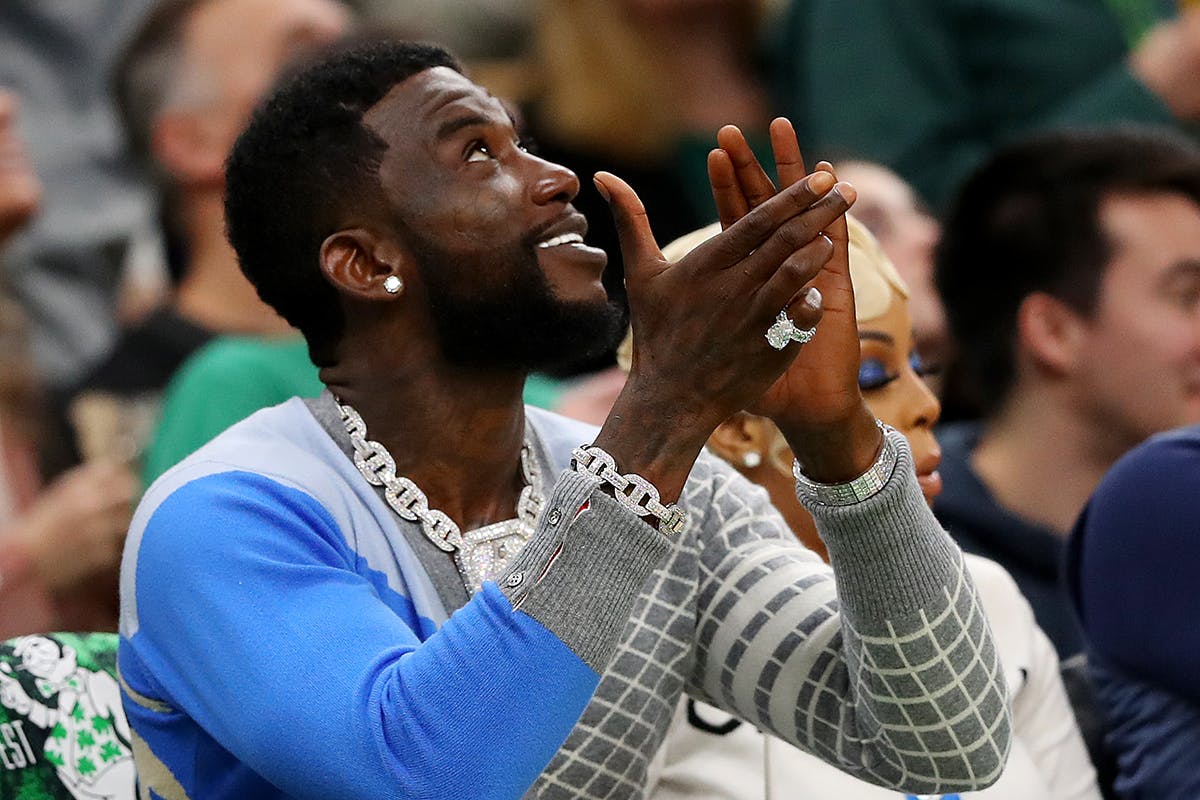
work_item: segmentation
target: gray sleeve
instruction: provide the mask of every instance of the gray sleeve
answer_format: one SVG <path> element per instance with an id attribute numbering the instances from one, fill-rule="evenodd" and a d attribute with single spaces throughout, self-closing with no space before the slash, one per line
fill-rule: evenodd
<path id="1" fill-rule="evenodd" d="M 698 608 L 698 667 L 693 680 L 695 693 L 864 780 L 916 794 L 968 791 L 994 783 L 1003 768 L 1010 742 L 1010 724 L 1005 685 L 987 622 L 958 548 L 936 522 L 921 496 L 907 443 L 899 433 L 900 462 L 885 488 L 867 501 L 848 507 L 810 509 L 831 554 L 832 571 L 792 539 L 777 511 L 754 504 L 755 495 L 721 486 L 743 480 L 737 475 L 713 476 L 712 511 L 704 521 L 701 587 Z"/>
<path id="2" fill-rule="evenodd" d="M 550 630 L 595 671 L 602 674 L 630 617 L 641 588 L 672 547 L 671 540 L 622 506 L 602 490 L 598 478 L 568 469 L 561 474 L 545 506 L 536 534 L 497 582 L 518 611 L 528 614 Z"/>

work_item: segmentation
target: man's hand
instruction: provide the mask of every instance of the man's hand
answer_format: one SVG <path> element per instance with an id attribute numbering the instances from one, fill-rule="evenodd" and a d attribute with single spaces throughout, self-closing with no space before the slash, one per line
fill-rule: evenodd
<path id="1" fill-rule="evenodd" d="M 824 482 L 847 481 L 863 473 L 876 457 L 881 440 L 872 415 L 864 404 L 858 385 L 860 355 L 853 289 L 849 273 L 847 224 L 842 214 L 828 224 L 823 233 L 832 242 L 832 254 L 812 281 L 823 297 L 823 314 L 814 339 L 802 347 L 788 369 L 748 410 L 775 420 L 809 477 Z M 738 129 L 729 125 L 718 133 L 719 148 L 709 155 L 710 178 L 722 225 L 730 226 L 798 183 L 824 173 L 836 178 L 832 165 L 820 161 L 814 173 L 808 175 L 792 125 L 785 119 L 776 119 L 769 128 L 781 189 L 777 190 Z M 850 185 L 839 183 L 837 190 L 846 193 L 852 202 L 855 193 Z"/>
<path id="2" fill-rule="evenodd" d="M 657 485 L 665 502 L 677 496 L 700 448 L 721 421 L 758 399 L 782 375 L 799 350 L 794 344 L 776 352 L 763 337 L 781 309 L 798 297 L 836 251 L 833 242 L 821 232 L 842 218 L 854 196 L 847 186 L 836 187 L 833 174 L 820 172 L 804 177 L 752 208 L 726 230 L 675 263 L 666 262 L 653 238 L 644 207 L 631 187 L 612 174 L 598 173 L 595 183 L 612 205 L 625 265 L 635 345 L 629 379 L 595 443 L 612 453 L 622 471 L 635 471 Z M 810 328 L 822 318 L 820 308 L 797 302 L 789 311 L 798 328 Z"/>

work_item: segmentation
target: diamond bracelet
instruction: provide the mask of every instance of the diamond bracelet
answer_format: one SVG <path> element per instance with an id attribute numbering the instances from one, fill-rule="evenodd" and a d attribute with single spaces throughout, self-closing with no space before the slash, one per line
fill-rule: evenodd
<path id="1" fill-rule="evenodd" d="M 664 505 L 656 488 L 648 481 L 636 474 L 622 475 L 617 469 L 615 461 L 609 453 L 594 445 L 583 445 L 572 450 L 574 469 L 579 472 L 594 475 L 613 487 L 615 500 L 625 508 L 642 517 L 654 516 L 659 522 L 659 530 L 667 534 L 676 535 L 682 531 L 687 521 L 687 515 L 675 504 Z"/>
<path id="2" fill-rule="evenodd" d="M 899 458 L 899 452 L 890 435 L 896 430 L 876 419 L 876 424 L 883 435 L 882 447 L 875 461 L 862 475 L 846 483 L 827 484 L 814 481 L 804 475 L 797 460 L 793 460 L 793 475 L 796 481 L 796 494 L 801 503 L 835 507 L 851 505 L 864 501 L 881 491 L 893 474 Z"/>

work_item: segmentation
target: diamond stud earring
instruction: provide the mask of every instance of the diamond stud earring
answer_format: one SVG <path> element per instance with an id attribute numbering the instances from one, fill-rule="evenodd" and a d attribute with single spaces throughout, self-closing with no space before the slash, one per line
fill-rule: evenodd
<path id="1" fill-rule="evenodd" d="M 385 291 L 390 294 L 396 294 L 400 292 L 404 285 L 402 279 L 398 276 L 394 275 L 390 275 L 384 280 L 383 284 Z"/>
<path id="2" fill-rule="evenodd" d="M 743 466 L 748 469 L 752 469 L 761 465 L 762 461 L 762 455 L 757 451 L 750 450 L 743 455 L 742 460 Z"/>

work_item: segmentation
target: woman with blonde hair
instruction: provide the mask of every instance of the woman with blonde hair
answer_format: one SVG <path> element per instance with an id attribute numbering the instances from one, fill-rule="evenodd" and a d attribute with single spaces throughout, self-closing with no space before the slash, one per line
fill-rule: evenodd
<path id="1" fill-rule="evenodd" d="M 1005 771 L 993 786 L 980 792 L 945 797 L 994 800 L 1099 800 L 1096 780 L 1060 677 L 1056 653 L 1010 576 L 995 563 L 968 554 L 966 558 L 992 629 L 1012 703 L 1014 744 Z M 904 797 L 839 771 L 811 755 L 740 722 L 722 710 L 694 700 L 682 702 L 655 765 L 659 768 L 654 798 L 852 798 L 866 800 Z M 941 454 L 932 431 L 941 407 L 922 380 L 920 360 L 913 347 L 906 285 L 872 236 L 860 223 L 850 219 L 850 267 L 861 351 L 859 383 L 864 399 L 879 419 L 903 433 L 910 443 L 921 488 L 929 502 L 942 490 L 937 469 Z M 791 451 L 770 420 L 743 412 L 726 421 L 713 435 L 707 446 L 754 482 L 764 487 L 799 539 L 827 559 L 826 552 L 810 516 L 795 498 Z M 662 251 L 669 260 L 676 260 L 721 230 L 717 223 L 680 239 Z M 632 347 L 627 338 L 620 355 L 627 366 Z M 930 670 L 938 669 L 937 654 L 931 654 Z"/>

